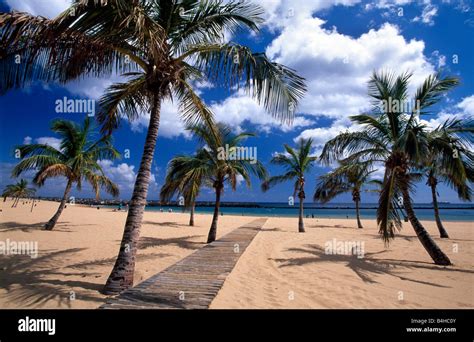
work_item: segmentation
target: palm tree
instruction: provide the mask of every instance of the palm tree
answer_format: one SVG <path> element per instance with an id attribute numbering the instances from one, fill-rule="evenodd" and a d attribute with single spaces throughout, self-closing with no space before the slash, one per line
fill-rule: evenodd
<path id="1" fill-rule="evenodd" d="M 215 134 L 211 128 L 206 125 L 195 125 L 188 128 L 200 142 L 203 146 L 197 152 L 191 168 L 197 173 L 202 180 L 203 184 L 207 184 L 213 188 L 216 196 L 212 222 L 208 235 L 207 244 L 215 241 L 216 237 L 221 198 L 224 190 L 224 185 L 228 183 L 232 191 L 235 191 L 239 182 L 239 178 L 243 179 L 248 187 L 252 186 L 250 177 L 251 173 L 261 179 L 266 179 L 267 173 L 260 161 L 256 160 L 256 154 L 250 155 L 250 147 L 245 147 L 240 144 L 248 138 L 256 135 L 244 132 L 236 135 L 232 134 L 231 130 L 228 126 L 221 124 L 217 124 L 217 134 Z"/>
<path id="2" fill-rule="evenodd" d="M 286 153 L 279 153 L 272 158 L 270 162 L 276 165 L 283 166 L 286 170 L 285 174 L 277 176 L 273 176 L 266 180 L 262 184 L 262 190 L 267 191 L 273 186 L 277 184 L 289 181 L 294 181 L 294 191 L 293 198 L 298 194 L 299 202 L 299 215 L 298 232 L 305 232 L 303 219 L 304 211 L 304 204 L 303 204 L 305 197 L 304 187 L 305 183 L 305 173 L 309 172 L 317 158 L 316 156 L 312 156 L 310 155 L 312 143 L 312 139 L 300 139 L 297 150 L 284 143 L 284 146 Z"/>
<path id="3" fill-rule="evenodd" d="M 291 122 L 298 103 L 306 89 L 304 79 L 285 66 L 272 62 L 262 53 L 253 53 L 248 47 L 224 40 L 225 33 L 246 29 L 257 32 L 264 11 L 254 4 L 236 0 L 225 2 L 214 0 L 206 1 L 184 0 L 178 2 L 166 0 L 109 0 L 104 2 L 77 0 L 64 13 L 52 20 L 21 13 L 0 14 L 0 88 L 5 90 L 15 87 L 21 87 L 33 80 L 64 83 L 84 76 L 106 77 L 116 73 L 128 78 L 126 82 L 112 85 L 100 100 L 101 109 L 97 116 L 105 133 L 118 127 L 122 117 L 134 120 L 146 111 L 150 114 L 149 123 L 141 162 L 137 175 L 118 257 L 104 289 L 104 293 L 116 294 L 133 285 L 135 259 L 143 214 L 147 196 L 160 119 L 161 102 L 172 97 L 180 104 L 182 119 L 189 124 L 206 123 L 210 128 L 215 126 L 213 115 L 193 87 L 197 81 L 204 80 L 228 89 L 243 88 L 273 115 L 287 122 Z M 15 63 L 18 57 L 27 63 Z"/>
<path id="4" fill-rule="evenodd" d="M 104 159 L 114 159 L 120 155 L 112 146 L 110 136 L 104 136 L 95 141 L 90 140 L 93 133 L 89 117 L 87 117 L 82 126 L 67 120 L 54 120 L 50 129 L 61 137 L 60 149 L 44 144 L 37 144 L 23 145 L 19 147 L 22 159 L 15 167 L 11 173 L 16 177 L 28 170 L 38 170 L 33 180 L 38 186 L 42 186 L 48 178 L 52 178 L 60 176 L 67 179 L 66 188 L 56 213 L 45 225 L 44 230 L 52 230 L 56 224 L 66 204 L 73 184 L 77 184 L 77 190 L 81 189 L 83 180 L 90 183 L 98 199 L 101 187 L 114 196 L 118 196 L 119 192 L 118 188 L 104 173 L 98 161 Z"/>
<path id="5" fill-rule="evenodd" d="M 456 190 L 460 199 L 464 201 L 470 201 L 472 197 L 472 190 L 470 185 L 474 180 L 474 156 L 472 143 L 473 143 L 474 124 L 472 121 L 466 122 L 454 119 L 448 120 L 434 130 L 429 133 L 429 150 L 424 167 L 425 174 L 427 178 L 427 184 L 431 189 L 435 219 L 441 238 L 450 238 L 444 227 L 439 214 L 439 209 L 437 196 L 437 185 L 441 181 L 450 187 Z"/>
<path id="6" fill-rule="evenodd" d="M 15 184 L 13 184 L 7 185 L 2 194 L 2 198 L 3 196 L 5 201 L 7 197 L 11 197 L 15 200 L 13 200 L 12 209 L 14 206 L 15 208 L 18 203 L 20 198 L 26 198 L 30 197 L 34 195 L 36 191 L 36 189 L 32 188 L 28 188 L 28 183 L 26 180 L 22 179 L 20 181 Z"/>
<path id="7" fill-rule="evenodd" d="M 206 160 L 207 154 L 204 150 L 200 150 L 193 156 L 180 155 L 175 157 L 169 162 L 165 183 L 161 189 L 160 194 L 160 198 L 161 202 L 168 202 L 171 198 L 177 194 L 183 196 L 185 200 L 184 206 L 190 209 L 190 216 L 189 225 L 194 226 L 195 201 L 199 194 L 201 186 L 206 179 L 206 176 L 203 172 L 207 169 L 200 166 L 206 165 Z"/>
<path id="8" fill-rule="evenodd" d="M 314 201 L 319 201 L 322 203 L 326 203 L 341 194 L 348 192 L 352 192 L 352 200 L 354 201 L 356 209 L 356 216 L 358 228 L 363 228 L 360 218 L 360 212 L 361 190 L 365 184 L 379 184 L 377 183 L 373 183 L 374 180 L 370 180 L 370 175 L 375 171 L 371 169 L 371 162 L 365 162 L 347 163 L 339 162 L 339 166 L 335 169 L 328 173 L 319 177 L 319 181 L 315 188 Z"/>
<path id="9" fill-rule="evenodd" d="M 417 104 L 407 111 L 409 100 L 408 89 L 411 73 L 405 73 L 397 77 L 389 73 L 380 73 L 374 72 L 369 82 L 369 95 L 373 100 L 373 108 L 372 113 L 358 115 L 350 117 L 353 122 L 361 126 L 361 131 L 342 133 L 325 144 L 321 157 L 322 161 L 328 164 L 335 160 L 342 159 L 349 163 L 359 160 L 369 160 L 373 162 L 383 162 L 385 166 L 383 185 L 379 199 L 379 206 L 377 212 L 377 221 L 381 235 L 387 244 L 394 236 L 395 229 L 401 229 L 400 212 L 403 208 L 420 242 L 436 264 L 441 265 L 451 265 L 450 259 L 438 246 L 415 215 L 410 194 L 413 190 L 413 178 L 410 172 L 420 167 L 429 150 L 428 137 L 426 127 L 420 123 L 419 116 L 430 113 L 429 108 L 438 102 L 451 89 L 459 83 L 458 79 L 453 77 L 443 77 L 439 74 L 428 76 L 417 90 L 412 103 Z"/>

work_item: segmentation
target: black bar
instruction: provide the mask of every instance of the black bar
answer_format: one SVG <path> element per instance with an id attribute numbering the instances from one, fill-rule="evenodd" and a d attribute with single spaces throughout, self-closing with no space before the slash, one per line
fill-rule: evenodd
<path id="1" fill-rule="evenodd" d="M 0 310 L 0 342 L 23 341 L 66 341 L 70 340 L 93 341 L 124 341 L 127 337 L 134 341 L 144 340 L 151 341 L 181 341 L 185 338 L 200 340 L 211 338 L 221 341 L 236 340 L 251 341 L 261 337 L 265 341 L 272 337 L 294 341 L 301 339 L 312 341 L 340 341 L 346 339 L 350 341 L 375 340 L 382 341 L 474 341 L 473 310 L 237 310 L 209 310 L 205 311 L 193 310 L 170 310 L 166 311 L 148 310 Z M 19 322 L 27 317 L 31 325 L 32 319 L 55 319 L 54 335 L 47 332 L 19 332 Z M 410 331 L 406 330 L 420 327 L 421 331 Z M 438 333 L 434 328 L 443 330 Z"/>

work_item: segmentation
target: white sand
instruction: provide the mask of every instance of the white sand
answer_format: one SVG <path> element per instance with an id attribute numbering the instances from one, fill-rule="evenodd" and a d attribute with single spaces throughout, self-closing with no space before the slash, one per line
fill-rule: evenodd
<path id="1" fill-rule="evenodd" d="M 271 218 L 244 253 L 211 306 L 214 308 L 474 308 L 474 236 L 472 223 L 446 222 L 446 227 L 452 238 L 448 240 L 435 239 L 456 265 L 447 268 L 435 266 L 414 235 L 412 228 L 408 224 L 387 250 L 379 237 L 373 221 L 364 221 L 365 229 L 359 231 L 352 220 L 338 219 L 306 219 L 306 234 L 297 233 L 297 218 Z M 99 293 L 112 268 L 122 236 L 126 213 L 78 206 L 67 206 L 55 230 L 50 232 L 41 230 L 42 225 L 55 213 L 58 203 L 41 201 L 30 214 L 31 204 L 12 209 L 10 200 L 0 204 L 0 241 L 38 241 L 39 255 L 36 259 L 19 255 L 0 255 L 0 308 L 96 308 L 104 302 L 105 297 Z M 141 233 L 142 240 L 135 272 L 135 284 L 166 268 L 204 245 L 212 217 L 208 215 L 196 215 L 196 227 L 188 227 L 188 214 L 172 213 L 146 212 Z M 325 243 L 335 238 L 339 241 L 364 241 L 365 258 L 347 255 L 328 255 L 324 253 Z M 256 217 L 227 216 L 219 217 L 218 237 Z M 434 222 L 424 222 L 432 235 L 437 236 Z"/>

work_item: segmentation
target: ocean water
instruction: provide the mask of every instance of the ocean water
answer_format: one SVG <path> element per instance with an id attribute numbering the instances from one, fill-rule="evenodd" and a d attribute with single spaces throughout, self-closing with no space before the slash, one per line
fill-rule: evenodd
<path id="1" fill-rule="evenodd" d="M 233 203 L 231 207 L 224 204 L 219 211 L 225 215 L 254 216 L 283 217 L 298 217 L 298 202 L 294 206 L 290 206 L 286 203 L 246 203 L 242 206 Z M 313 215 L 317 218 L 347 218 L 351 219 L 355 218 L 355 208 L 354 203 L 331 203 L 323 205 L 319 204 L 309 203 L 305 205 L 304 216 Z M 474 221 L 474 204 L 447 204 L 444 203 L 440 205 L 440 215 L 442 220 L 449 221 Z M 431 204 L 414 204 L 415 211 L 419 219 L 424 220 L 434 220 L 434 213 Z M 366 219 L 375 219 L 377 207 L 376 203 L 361 204 L 361 218 Z M 166 213 L 170 208 L 175 212 L 181 212 L 184 208 L 177 206 L 147 206 L 146 211 L 160 211 L 161 208 Z M 213 206 L 199 206 L 195 208 L 197 213 L 213 213 Z"/>

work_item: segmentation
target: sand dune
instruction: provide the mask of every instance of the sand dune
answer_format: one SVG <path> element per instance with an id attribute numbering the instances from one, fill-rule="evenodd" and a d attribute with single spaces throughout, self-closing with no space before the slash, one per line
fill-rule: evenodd
<path id="1" fill-rule="evenodd" d="M 353 221 L 342 219 L 306 219 L 307 234 L 296 233 L 296 218 L 270 218 L 240 259 L 210 308 L 474 308 L 474 236 L 472 223 L 445 223 L 452 239 L 448 240 L 435 239 L 455 264 L 452 268 L 434 266 L 417 240 L 410 226 L 406 225 L 395 241 L 387 249 L 378 236 L 374 221 L 364 221 L 365 230 L 356 229 Z M 56 229 L 51 232 L 42 231 L 41 226 L 55 211 L 57 203 L 42 201 L 30 212 L 31 204 L 20 204 L 18 208 L 10 208 L 12 202 L 0 203 L 0 241 L 37 241 L 39 250 L 38 258 L 21 255 L 0 255 L 0 308 L 96 308 L 104 302 L 104 297 L 99 292 L 111 269 L 118 250 L 126 214 L 122 212 L 78 206 L 67 206 Z M 204 245 L 212 215 L 196 215 L 196 227 L 188 227 L 188 214 L 145 212 L 135 277 L 136 284 L 171 265 Z M 350 241 L 363 242 L 364 258 L 348 254 L 328 255 L 325 251 L 326 243 L 334 239 L 338 242 Z M 254 219 L 254 217 L 224 216 L 220 218 L 218 237 Z M 430 231 L 436 236 L 436 228 L 433 222 L 424 222 Z"/>

